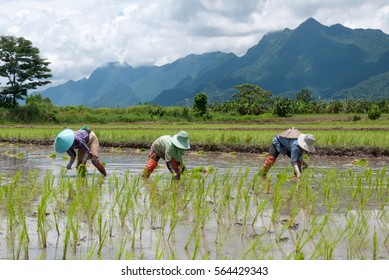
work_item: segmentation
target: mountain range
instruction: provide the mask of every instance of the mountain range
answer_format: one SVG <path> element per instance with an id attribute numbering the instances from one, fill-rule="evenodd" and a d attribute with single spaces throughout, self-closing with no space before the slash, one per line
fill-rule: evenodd
<path id="1" fill-rule="evenodd" d="M 287 28 L 283 30 L 269 33 L 263 36 L 259 43 L 249 49 L 244 55 L 239 57 L 232 53 L 215 52 L 198 55 L 192 54 L 168 64 L 160 66 L 144 66 L 135 68 L 125 63 L 110 62 L 94 70 L 88 78 L 76 81 L 70 81 L 39 92 L 42 96 L 50 98 L 54 104 L 63 106 L 72 105 L 83 105 L 93 107 L 125 107 L 142 103 L 158 104 L 163 106 L 174 105 L 190 105 L 198 92 L 206 92 L 210 101 L 227 101 L 235 91 L 234 86 L 245 83 L 255 84 L 277 96 L 294 98 L 295 94 L 304 88 L 311 90 L 314 96 L 323 100 L 354 98 L 373 100 L 380 98 L 389 98 L 389 35 L 375 29 L 351 29 L 339 24 L 328 26 L 323 25 L 311 17 L 293 30 Z"/>

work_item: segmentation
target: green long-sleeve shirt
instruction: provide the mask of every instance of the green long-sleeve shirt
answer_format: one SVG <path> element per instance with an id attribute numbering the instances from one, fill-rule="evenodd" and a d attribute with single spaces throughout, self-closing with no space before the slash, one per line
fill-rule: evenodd
<path id="1" fill-rule="evenodd" d="M 151 147 L 152 151 L 154 151 L 159 157 L 163 159 L 167 162 L 169 162 L 173 159 L 178 162 L 183 163 L 183 158 L 184 150 L 177 148 L 174 144 L 173 146 L 172 139 L 173 137 L 169 135 L 163 135 L 165 136 L 161 136 L 154 141 Z"/>

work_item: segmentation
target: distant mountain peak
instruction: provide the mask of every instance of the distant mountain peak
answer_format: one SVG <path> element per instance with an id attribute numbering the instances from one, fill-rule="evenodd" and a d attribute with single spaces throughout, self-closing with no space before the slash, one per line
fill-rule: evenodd
<path id="1" fill-rule="evenodd" d="M 311 17 L 309 18 L 299 25 L 297 29 L 309 28 L 309 29 L 313 28 L 317 29 L 326 28 L 326 26 L 321 24 L 321 23 L 314 19 L 314 18 Z"/>

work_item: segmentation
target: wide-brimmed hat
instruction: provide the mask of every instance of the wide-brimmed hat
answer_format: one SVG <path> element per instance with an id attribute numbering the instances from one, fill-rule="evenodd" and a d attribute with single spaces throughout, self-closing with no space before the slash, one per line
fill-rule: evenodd
<path id="1" fill-rule="evenodd" d="M 306 151 L 311 152 L 315 152 L 314 143 L 315 139 L 313 135 L 311 134 L 301 134 L 298 138 L 298 145 L 303 149 Z"/>
<path id="2" fill-rule="evenodd" d="M 74 141 L 75 136 L 74 135 L 74 131 L 70 129 L 64 129 L 58 134 L 54 142 L 54 147 L 55 151 L 59 153 L 63 153 L 67 151 L 72 145 Z"/>
<path id="3" fill-rule="evenodd" d="M 172 143 L 178 148 L 187 150 L 190 149 L 189 141 L 189 137 L 187 132 L 185 131 L 179 131 L 177 134 L 172 137 Z"/>
<path id="4" fill-rule="evenodd" d="M 286 130 L 279 134 L 282 137 L 290 139 L 297 139 L 301 134 L 302 133 L 293 127 L 291 128 Z"/>

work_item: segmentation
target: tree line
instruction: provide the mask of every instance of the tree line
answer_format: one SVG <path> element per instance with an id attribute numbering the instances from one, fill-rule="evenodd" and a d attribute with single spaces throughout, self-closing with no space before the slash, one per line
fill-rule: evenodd
<path id="1" fill-rule="evenodd" d="M 383 99 L 372 101 L 357 99 L 334 100 L 326 101 L 315 99 L 311 90 L 304 88 L 295 94 L 295 98 L 283 97 L 278 96 L 273 97 L 271 92 L 264 90 L 257 85 L 247 84 L 235 86 L 239 93 L 234 94 L 231 101 L 220 103 L 215 103 L 210 105 L 211 111 L 221 112 L 230 114 L 249 115 L 258 115 L 268 113 L 272 113 L 280 117 L 288 117 L 297 114 L 337 114 L 341 113 L 350 114 L 368 114 L 369 119 L 378 119 L 382 113 L 389 113 L 389 99 Z"/>

